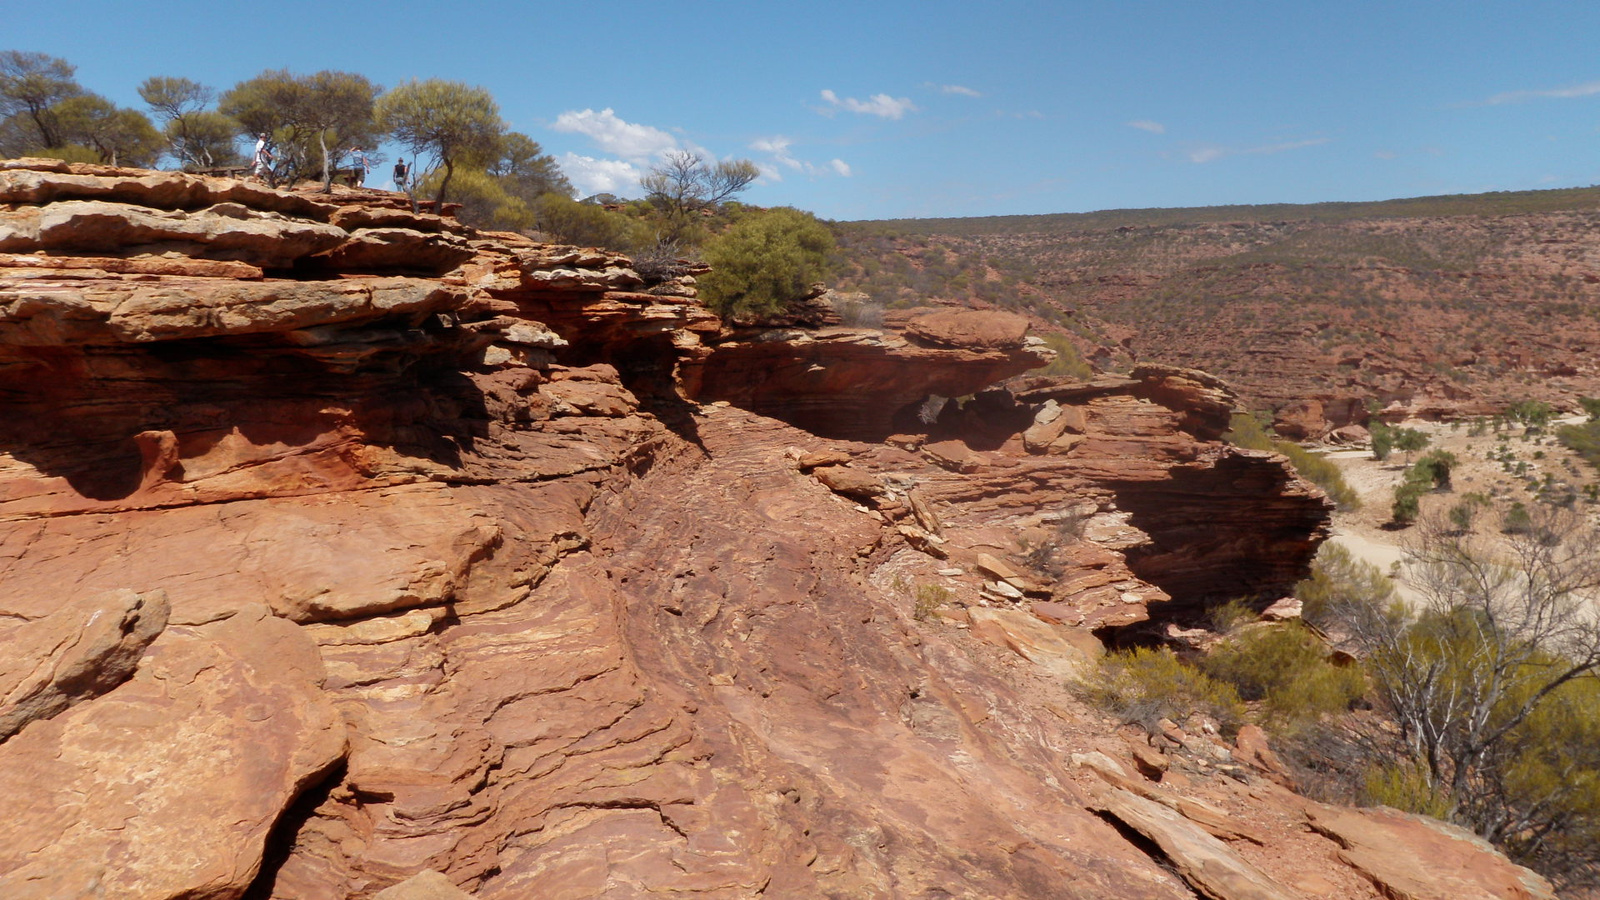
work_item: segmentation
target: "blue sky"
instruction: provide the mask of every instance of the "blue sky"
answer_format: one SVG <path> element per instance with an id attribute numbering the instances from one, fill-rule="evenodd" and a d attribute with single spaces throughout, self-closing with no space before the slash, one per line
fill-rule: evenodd
<path id="1" fill-rule="evenodd" d="M 150 75 L 185 76 L 222 89 L 271 68 L 355 70 L 386 86 L 411 78 L 444 78 L 484 86 L 494 94 L 509 125 L 541 142 L 583 190 L 635 194 L 632 178 L 674 148 L 755 160 L 768 174 L 743 197 L 758 205 L 794 205 L 833 219 L 994 215 L 1246 203 L 1353 200 L 1600 184 L 1600 3 L 1313 0 L 1270 2 L 945 2 L 941 0 L 791 4 L 673 0 L 570 3 L 228 3 L 170 0 L 159 5 L 63 1 L 13 4 L 4 12 L 0 48 L 43 52 L 73 61 L 80 83 L 124 105 L 138 106 L 137 84 Z"/>

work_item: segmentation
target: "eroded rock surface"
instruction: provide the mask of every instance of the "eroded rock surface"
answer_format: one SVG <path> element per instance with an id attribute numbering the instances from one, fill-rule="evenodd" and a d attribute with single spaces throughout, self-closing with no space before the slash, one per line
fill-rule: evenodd
<path id="1" fill-rule="evenodd" d="M 691 275 L 650 284 L 616 254 L 478 234 L 444 218 L 413 214 L 378 192 L 301 195 L 195 176 L 14 160 L 0 165 L 11 250 L 0 266 L 0 624 L 37 647 L 0 682 L 20 729 L 0 746 L 0 893 L 7 897 L 430 897 L 1069 897 L 1186 898 L 1191 889 L 1099 815 L 1070 753 L 1127 747 L 1107 723 L 1084 723 L 1065 683 L 1099 648 L 1095 635 L 1210 596 L 1285 587 L 1302 573 L 1326 524 L 1327 502 L 1278 458 L 1217 443 L 1232 394 L 1200 372 L 1153 368 L 1090 384 L 1047 381 L 985 389 L 1045 358 L 1012 317 L 930 314 L 884 330 L 726 327 L 693 299 Z M 48 244 L 40 222 L 83 215 L 90 203 L 115 226 Z M 1198 797 L 1166 808 L 1220 821 Z M 978 392 L 963 405 L 924 402 Z"/>

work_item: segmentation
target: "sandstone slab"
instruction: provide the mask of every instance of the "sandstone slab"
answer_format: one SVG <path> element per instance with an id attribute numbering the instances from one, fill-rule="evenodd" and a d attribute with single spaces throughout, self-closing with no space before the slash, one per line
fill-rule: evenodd
<path id="1" fill-rule="evenodd" d="M 0 645 L 6 649 L 0 657 L 0 743 L 32 721 L 52 717 L 75 704 L 105 693 L 131 677 L 147 647 L 166 627 L 170 610 L 166 595 L 158 590 L 143 594 L 122 590 L 73 600 L 43 618 L 16 624 L 14 619 L 0 625 Z"/>
<path id="2" fill-rule="evenodd" d="M 146 900 L 199 896 L 238 897 L 259 870 L 267 835 L 286 807 L 337 763 L 345 749 L 344 725 L 332 702 L 321 692 L 322 668 L 315 647 L 295 626 L 258 608 L 198 629 L 173 625 L 155 642 L 133 679 L 93 702 L 82 704 L 55 718 L 34 722 L 0 748 L 0 894 L 11 900 L 49 900 L 101 896 Z"/>
<path id="3" fill-rule="evenodd" d="M 1065 634 L 1067 627 L 1049 624 L 1023 610 L 972 608 L 967 611 L 973 635 L 1010 650 L 1060 677 L 1073 677 L 1082 674 L 1093 658 Z"/>
<path id="4" fill-rule="evenodd" d="M 1174 810 L 1125 790 L 1113 789 L 1100 801 L 1104 810 L 1154 842 L 1175 866 L 1180 874 L 1198 893 L 1213 900 L 1299 900 L 1298 896 L 1273 880 L 1239 856 L 1225 844 Z"/>
<path id="5" fill-rule="evenodd" d="M 1312 828 L 1336 841 L 1341 847 L 1337 855 L 1371 881 L 1387 896 L 1399 900 L 1555 900 L 1556 895 L 1550 884 L 1536 873 L 1510 862 L 1487 843 L 1466 830 L 1432 819 L 1387 808 L 1351 809 L 1308 804 L 1306 814 Z"/>

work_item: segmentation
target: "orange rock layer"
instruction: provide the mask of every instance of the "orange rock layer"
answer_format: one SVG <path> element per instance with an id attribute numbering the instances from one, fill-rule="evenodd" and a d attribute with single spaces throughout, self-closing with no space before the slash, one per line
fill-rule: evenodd
<path id="1" fill-rule="evenodd" d="M 1025 381 L 1012 390 L 984 388 L 1043 360 L 1016 320 L 980 314 L 914 316 L 898 331 L 727 328 L 693 299 L 691 277 L 650 284 L 614 253 L 551 246 L 410 212 L 376 191 L 307 196 L 203 177 L 25 160 L 0 165 L 0 638 L 12 652 L 0 674 L 0 897 L 640 897 L 1190 897 L 1193 879 L 1154 859 L 1108 820 L 1151 800 L 1113 797 L 1075 752 L 1128 753 L 1111 725 L 1074 717 L 1067 684 L 1099 647 L 1091 630 L 1120 627 L 1209 596 L 1281 592 L 1302 573 L 1326 525 L 1327 501 L 1276 457 L 1218 444 L 1232 395 L 1208 375 L 1153 367 L 1092 385 Z M 1324 884 L 1359 887 L 1374 870 L 1343 821 L 1321 818 Z M 1254 886 L 1301 870 L 1242 848 Z M 1231 798 L 1282 812 L 1281 787 Z M 1499 885 L 1511 869 L 1490 851 L 1472 848 Z M 931 417 L 926 398 L 978 394 Z M 1167 827 L 1146 809 L 1133 829 Z"/>

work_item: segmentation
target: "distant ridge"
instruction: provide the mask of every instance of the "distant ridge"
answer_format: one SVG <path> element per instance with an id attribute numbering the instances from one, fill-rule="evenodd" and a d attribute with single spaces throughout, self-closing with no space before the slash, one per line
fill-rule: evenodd
<path id="1" fill-rule="evenodd" d="M 943 218 L 916 218 L 856 221 L 853 226 L 873 226 L 905 234 L 954 235 L 1042 233 L 1107 230 L 1119 227 L 1169 227 L 1212 223 L 1290 221 L 1337 222 L 1374 218 L 1401 218 L 1512 215 L 1562 211 L 1600 209 L 1600 185 L 1580 188 L 1442 195 L 1377 201 L 1214 206 L 1210 207 L 1125 209 L 1079 213 Z"/>

